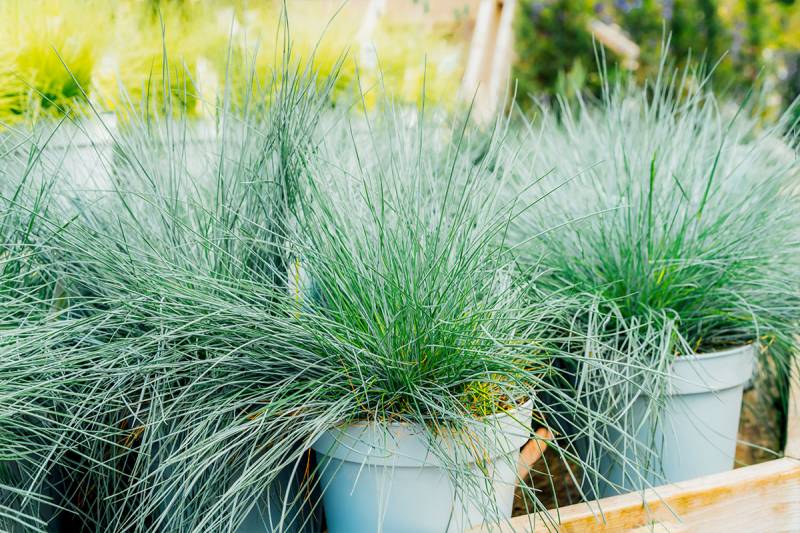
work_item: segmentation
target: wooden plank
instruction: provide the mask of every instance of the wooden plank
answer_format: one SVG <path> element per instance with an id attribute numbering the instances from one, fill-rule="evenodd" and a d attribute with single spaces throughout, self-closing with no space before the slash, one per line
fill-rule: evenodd
<path id="1" fill-rule="evenodd" d="M 653 531 L 696 531 L 730 533 L 734 531 L 768 532 L 777 531 L 800 531 L 800 360 L 794 366 L 790 392 L 786 450 L 784 458 L 672 485 L 667 485 L 641 493 L 632 493 L 550 511 L 549 518 L 541 512 L 514 518 L 507 524 L 493 528 L 485 526 L 474 531 L 525 532 L 543 532 L 552 530 L 554 519 L 558 524 L 558 531 L 566 532 Z"/>
<path id="2" fill-rule="evenodd" d="M 554 436 L 550 430 L 546 428 L 538 428 L 535 433 L 535 437 L 529 440 L 521 449 L 517 469 L 520 482 L 524 482 L 530 474 L 532 467 L 542 456 L 546 450 L 549 442 L 553 440 Z"/>
<path id="3" fill-rule="evenodd" d="M 491 116 L 502 110 L 509 87 L 508 83 L 510 78 L 513 55 L 513 19 L 516 12 L 516 0 L 503 0 L 494 50 L 492 56 L 491 72 L 489 82 L 487 98 L 484 112 Z"/>
<path id="4" fill-rule="evenodd" d="M 466 68 L 461 87 L 460 96 L 465 101 L 475 100 L 473 116 L 480 122 L 490 121 L 500 109 L 507 92 L 513 54 L 513 18 L 516 11 L 516 0 L 482 0 L 478 10 Z"/>
<path id="5" fill-rule="evenodd" d="M 386 6 L 386 0 L 370 0 L 365 7 L 363 16 L 356 38 L 359 48 L 359 60 L 362 65 L 375 66 L 378 62 L 376 55 L 376 51 L 372 43 L 373 35 Z"/>
<path id="6" fill-rule="evenodd" d="M 800 531 L 800 461 L 788 457 L 764 463 L 647 491 L 643 494 L 635 493 L 608 498 L 595 502 L 574 505 L 557 510 L 558 531 L 567 532 L 650 531 L 680 530 L 728 533 L 739 531 L 755 532 Z M 547 522 L 542 513 L 513 518 L 509 523 L 492 527 L 485 525 L 473 531 L 520 532 L 544 533 L 552 530 L 552 521 Z M 668 529 L 671 524 L 677 529 Z"/>
<path id="7" fill-rule="evenodd" d="M 622 63 L 625 68 L 632 69 L 638 68 L 638 59 L 640 55 L 640 49 L 638 45 L 627 37 L 618 25 L 610 25 L 596 19 L 592 19 L 587 23 L 587 28 L 592 35 L 604 46 L 624 58 Z"/>
<path id="8" fill-rule="evenodd" d="M 480 106 L 482 83 L 488 76 L 488 69 L 487 64 L 492 56 L 498 21 L 498 8 L 496 0 L 481 0 L 476 15 L 475 25 L 469 51 L 467 63 L 461 86 L 461 98 L 468 102 L 477 99 L 476 105 Z"/>

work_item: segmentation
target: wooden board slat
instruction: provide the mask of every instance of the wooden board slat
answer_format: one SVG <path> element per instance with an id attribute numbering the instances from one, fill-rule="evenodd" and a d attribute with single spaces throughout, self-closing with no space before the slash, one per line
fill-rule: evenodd
<path id="1" fill-rule="evenodd" d="M 494 50 L 492 55 L 491 72 L 488 82 L 487 111 L 490 115 L 503 111 L 503 107 L 509 87 L 508 83 L 511 72 L 513 56 L 513 19 L 516 12 L 516 0 L 506 0 L 502 2 Z"/>
<path id="2" fill-rule="evenodd" d="M 460 96 L 463 101 L 475 103 L 474 115 L 481 120 L 486 119 L 491 113 L 492 104 L 488 97 L 488 81 L 491 76 L 491 63 L 495 49 L 500 15 L 497 0 L 482 0 L 476 12 L 476 19 L 469 50 L 467 63 L 460 91 Z"/>
<path id="3" fill-rule="evenodd" d="M 764 463 L 647 491 L 644 496 L 638 492 L 604 499 L 597 502 L 578 504 L 562 508 L 558 512 L 559 524 L 558 531 L 569 532 L 652 531 L 701 531 L 705 533 L 761 532 L 800 531 L 800 461 L 788 457 Z M 484 526 L 473 531 L 516 532 L 528 532 L 543 533 L 552 530 L 542 513 L 513 518 L 508 524 L 492 527 Z"/>

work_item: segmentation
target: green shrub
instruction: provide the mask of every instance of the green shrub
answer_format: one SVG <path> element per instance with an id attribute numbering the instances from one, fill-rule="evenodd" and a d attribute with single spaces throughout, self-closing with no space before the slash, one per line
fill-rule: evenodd
<path id="1" fill-rule="evenodd" d="M 719 87 L 743 91 L 754 82 L 763 63 L 761 53 L 765 45 L 761 32 L 768 20 L 762 9 L 762 0 L 748 0 L 748 9 L 740 16 L 746 23 L 745 47 L 739 49 L 736 27 L 730 16 L 723 17 L 720 13 L 732 11 L 729 5 L 711 0 L 618 0 L 525 0 L 520 3 L 516 21 L 516 59 L 514 73 L 519 85 L 518 97 L 527 105 L 528 95 L 541 96 L 569 95 L 584 91 L 599 97 L 601 85 L 589 22 L 594 19 L 616 26 L 640 48 L 640 54 L 634 72 L 640 83 L 657 75 L 663 58 L 664 42 L 669 41 L 669 62 L 681 67 L 693 58 L 705 57 L 707 63 L 716 65 L 713 71 L 713 83 Z M 613 78 L 621 67 L 629 68 L 624 59 L 605 49 L 608 59 L 606 77 Z"/>

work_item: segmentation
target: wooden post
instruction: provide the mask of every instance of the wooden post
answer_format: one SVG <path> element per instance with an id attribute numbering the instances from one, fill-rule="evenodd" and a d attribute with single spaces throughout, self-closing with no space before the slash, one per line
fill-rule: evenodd
<path id="1" fill-rule="evenodd" d="M 535 433 L 536 436 L 528 441 L 521 450 L 518 462 L 518 477 L 521 483 L 529 476 L 532 467 L 542 456 L 546 450 L 550 441 L 555 437 L 550 430 L 546 428 L 539 428 Z"/>
<path id="2" fill-rule="evenodd" d="M 638 68 L 638 61 L 640 54 L 640 49 L 638 45 L 627 37 L 617 25 L 610 25 L 596 19 L 591 19 L 587 25 L 587 29 L 602 45 L 623 58 L 622 65 L 626 68 L 632 70 Z"/>
<path id="3" fill-rule="evenodd" d="M 508 93 L 513 55 L 513 19 L 516 8 L 516 0 L 504 0 L 502 4 L 494 50 L 492 59 L 486 106 L 485 112 L 491 115 L 503 111 L 503 104 Z"/>
<path id="4" fill-rule="evenodd" d="M 478 10 L 466 69 L 461 88 L 461 99 L 468 102 L 475 100 L 473 115 L 480 122 L 490 121 L 501 108 L 507 93 L 513 55 L 513 19 L 516 8 L 516 0 L 482 0 Z"/>
<path id="5" fill-rule="evenodd" d="M 384 12 L 386 7 L 386 0 L 369 0 L 357 34 L 357 41 L 359 48 L 359 60 L 362 65 L 366 65 L 373 68 L 377 63 L 376 51 L 372 42 L 373 35 L 380 19 Z"/>
<path id="6" fill-rule="evenodd" d="M 487 65 L 491 58 L 497 31 L 498 18 L 498 9 L 497 0 L 481 0 L 476 15 L 475 24 L 466 67 L 461 86 L 460 96 L 462 100 L 469 102 L 475 99 L 476 113 L 483 115 L 486 107 L 483 84 L 488 78 L 488 69 Z"/>

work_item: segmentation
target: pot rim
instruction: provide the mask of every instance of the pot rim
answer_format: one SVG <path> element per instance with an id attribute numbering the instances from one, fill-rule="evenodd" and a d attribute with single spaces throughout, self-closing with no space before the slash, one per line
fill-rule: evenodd
<path id="1" fill-rule="evenodd" d="M 726 357 L 742 351 L 752 349 L 754 351 L 757 345 L 756 342 L 750 342 L 745 344 L 740 345 L 730 348 L 708 352 L 693 353 L 684 355 L 679 354 L 675 358 L 675 362 L 682 361 L 691 361 L 706 360 Z"/>
<path id="2" fill-rule="evenodd" d="M 417 422 L 393 421 L 388 423 L 375 420 L 370 421 L 364 420 L 358 420 L 356 421 L 337 424 L 326 430 L 337 429 L 344 430 L 345 428 L 356 427 L 365 427 L 373 425 L 378 425 L 383 427 L 392 428 L 404 427 L 423 426 Z M 533 408 L 533 394 L 531 394 L 525 402 L 519 404 L 512 409 L 472 419 L 475 421 L 490 420 L 504 417 L 517 412 Z"/>
<path id="3" fill-rule="evenodd" d="M 425 433 L 428 429 L 425 425 L 403 422 L 396 422 L 389 424 L 361 421 L 356 423 L 333 426 L 323 431 L 310 446 L 315 452 L 332 460 L 339 460 L 350 463 L 361 463 L 382 466 L 424 468 L 441 466 L 426 441 Z M 529 398 L 526 402 L 509 411 L 473 419 L 479 423 L 484 420 L 487 428 L 496 428 L 499 433 L 492 433 L 496 437 L 490 437 L 486 442 L 487 450 L 492 450 L 491 457 L 504 455 L 518 449 L 529 438 L 531 433 L 529 419 L 533 404 L 533 398 Z M 454 435 L 441 435 L 443 446 L 453 446 L 454 453 L 464 448 L 464 444 Z M 394 443 L 387 448 L 389 442 Z M 506 436 L 499 438 L 501 434 Z"/>
<path id="4" fill-rule="evenodd" d="M 678 356 L 671 362 L 669 374 L 670 396 L 678 396 L 705 393 L 715 393 L 721 391 L 743 386 L 753 375 L 757 354 L 756 350 L 757 344 L 751 343 L 732 348 L 704 354 L 693 354 L 685 356 Z"/>

